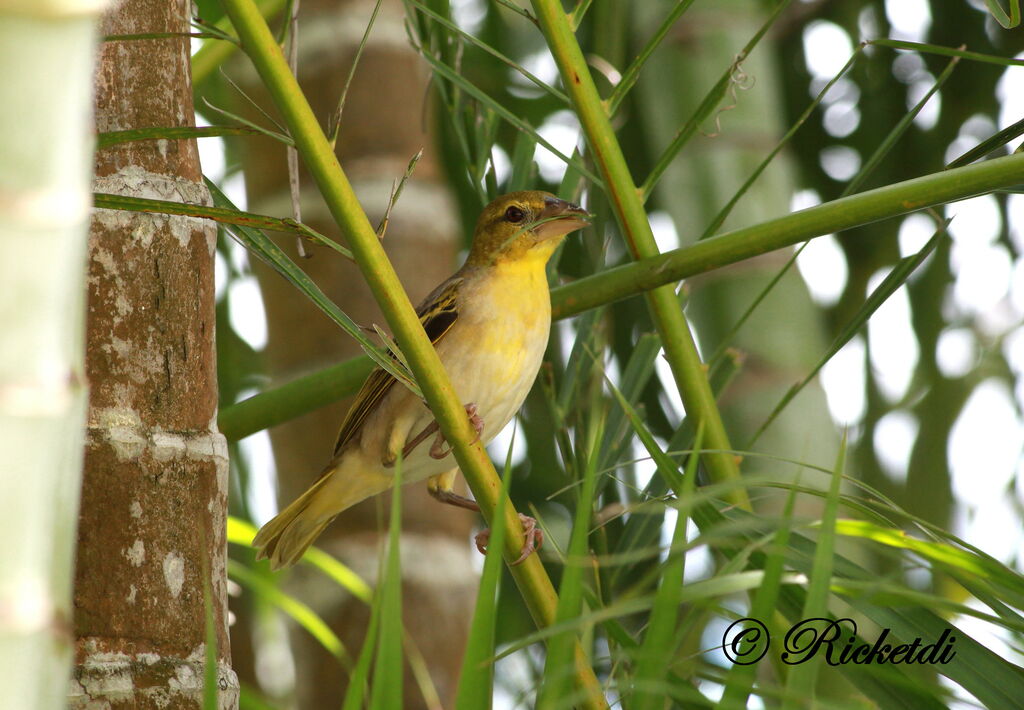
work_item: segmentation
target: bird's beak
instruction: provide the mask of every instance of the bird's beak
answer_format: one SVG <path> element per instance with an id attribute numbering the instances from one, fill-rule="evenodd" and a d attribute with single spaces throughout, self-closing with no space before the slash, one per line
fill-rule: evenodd
<path id="1" fill-rule="evenodd" d="M 542 222 L 533 231 L 542 239 L 559 237 L 586 226 L 590 223 L 590 214 L 577 205 L 555 197 L 551 196 L 545 198 L 545 206 L 540 215 Z"/>

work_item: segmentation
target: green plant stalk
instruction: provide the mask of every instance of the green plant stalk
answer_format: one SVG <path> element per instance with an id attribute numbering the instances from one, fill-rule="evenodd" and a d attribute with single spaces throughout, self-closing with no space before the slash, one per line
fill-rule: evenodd
<path id="1" fill-rule="evenodd" d="M 501 484 L 483 445 L 478 441 L 455 391 L 401 284 L 313 112 L 289 68 L 286 59 L 253 0 L 224 0 L 223 4 L 249 56 L 286 123 L 299 151 L 325 202 L 348 241 L 358 265 L 395 336 L 441 430 L 448 442 L 486 520 L 491 524 Z M 554 619 L 557 596 L 537 554 L 510 568 L 536 624 L 547 627 Z M 581 649 L 577 645 L 575 681 L 586 693 L 585 708 L 607 708 L 601 688 Z M 517 559 L 524 543 L 523 529 L 513 505 L 508 501 L 504 506 L 507 534 L 503 552 L 507 562 Z"/>
<path id="2" fill-rule="evenodd" d="M 570 18 L 563 10 L 559 0 L 533 0 L 532 4 L 582 126 L 595 161 L 604 179 L 607 194 L 634 259 L 658 256 L 658 251 L 643 204 L 643 200 L 633 180 L 586 62 L 572 29 Z M 736 479 L 740 476 L 727 434 L 689 327 L 672 285 L 664 285 L 646 292 L 648 303 L 684 405 L 697 426 L 703 422 L 709 452 L 701 454 L 712 480 L 718 482 Z M 746 509 L 750 508 L 745 489 L 737 486 L 728 497 L 731 502 Z"/>
<path id="3" fill-rule="evenodd" d="M 1024 154 L 1016 154 L 909 180 L 819 205 L 750 227 L 741 228 L 694 244 L 587 277 L 552 290 L 552 317 L 556 320 L 572 317 L 593 308 L 627 298 L 656 287 L 814 238 L 930 207 L 967 198 L 1024 182 Z M 217 424 L 228 440 L 237 440 L 354 393 L 371 367 L 369 359 L 361 355 L 222 409 Z"/>
<path id="4" fill-rule="evenodd" d="M 206 41 L 192 57 L 192 78 L 193 86 L 197 87 L 207 80 L 238 48 L 234 43 L 227 41 Z M 259 0 L 258 7 L 265 18 L 272 19 L 282 12 L 285 5 L 285 0 Z M 229 19 L 225 16 L 212 25 L 215 29 L 231 35 L 232 31 Z"/>
<path id="5" fill-rule="evenodd" d="M 0 475 L 0 558 L 4 559 L 0 588 L 0 683 L 4 706 L 52 710 L 68 707 L 68 682 L 74 662 L 72 593 L 88 403 L 88 385 L 85 373 L 86 260 L 89 228 L 88 203 L 93 162 L 92 89 L 102 2 L 23 2 L 0 2 L 0 104 L 0 244 L 3 337 L 0 346 L 0 445 L 6 453 Z"/>

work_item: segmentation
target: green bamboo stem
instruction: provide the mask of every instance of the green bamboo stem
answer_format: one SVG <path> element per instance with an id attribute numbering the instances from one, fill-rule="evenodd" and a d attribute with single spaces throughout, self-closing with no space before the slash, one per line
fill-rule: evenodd
<path id="1" fill-rule="evenodd" d="M 1024 182 L 1024 154 L 1015 154 L 890 185 L 813 207 L 749 227 L 739 229 L 694 244 L 599 273 L 551 290 L 553 320 L 572 317 L 596 307 L 637 295 L 644 291 L 811 239 L 926 208 L 971 197 Z M 220 412 L 218 426 L 229 440 L 236 440 L 355 393 L 370 365 L 368 357 L 360 356 L 311 374 L 227 407 Z"/>
<path id="2" fill-rule="evenodd" d="M 5 707 L 56 710 L 68 707 L 69 680 L 75 651 L 72 593 L 88 397 L 84 360 L 86 273 L 89 215 L 88 203 L 93 161 L 92 89 L 97 35 L 105 3 L 92 0 L 57 2 L 22 0 L 0 2 L 0 155 L 0 281 L 3 335 L 0 339 L 0 447 L 5 453 L 0 472 L 0 560 L 0 689 Z"/>
<path id="3" fill-rule="evenodd" d="M 594 161 L 598 165 L 606 186 L 606 192 L 634 259 L 657 257 L 658 251 L 643 204 L 643 200 L 630 173 L 610 122 L 606 108 L 599 95 L 573 31 L 570 18 L 564 11 L 559 0 L 533 0 L 532 4 L 582 126 Z M 703 424 L 708 452 L 701 455 L 713 481 L 720 482 L 735 480 L 740 474 L 732 449 L 688 324 L 672 286 L 666 285 L 647 291 L 646 296 L 668 360 L 685 407 L 695 426 Z M 749 502 L 744 488 L 735 487 L 727 498 L 735 504 L 749 510 Z"/>
<path id="4" fill-rule="evenodd" d="M 502 485 L 482 444 L 478 441 L 444 369 L 374 231 L 315 116 L 268 27 L 253 0 L 224 0 L 223 4 L 246 51 L 290 130 L 299 152 L 340 229 L 345 234 L 359 266 L 392 331 L 447 441 L 451 444 L 456 459 L 486 519 L 491 522 Z M 523 564 L 510 568 L 530 611 L 538 626 L 549 626 L 555 617 L 557 595 L 537 555 L 531 555 Z M 601 688 L 581 649 L 576 647 L 576 684 L 586 693 L 585 708 L 607 708 Z M 524 543 L 522 526 L 510 501 L 504 507 L 508 535 L 503 550 L 506 561 L 515 561 Z"/>

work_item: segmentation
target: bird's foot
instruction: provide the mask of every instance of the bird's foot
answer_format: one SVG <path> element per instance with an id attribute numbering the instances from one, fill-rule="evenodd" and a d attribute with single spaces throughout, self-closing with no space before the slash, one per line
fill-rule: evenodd
<path id="1" fill-rule="evenodd" d="M 519 558 L 511 564 L 515 566 L 521 564 L 532 553 L 542 547 L 544 538 L 542 530 L 538 526 L 537 521 L 533 518 L 520 513 L 519 517 L 523 528 L 525 540 Z M 479 533 L 475 538 L 476 547 L 481 554 L 486 554 L 491 532 L 489 528 Z"/>
<path id="2" fill-rule="evenodd" d="M 465 410 L 470 422 L 474 429 L 476 434 L 470 444 L 476 443 L 479 440 L 484 428 L 484 423 L 482 419 L 478 414 L 478 409 L 476 403 L 470 403 L 465 406 Z M 429 455 L 435 459 L 442 459 L 451 453 L 451 448 L 445 449 L 444 445 L 446 441 L 442 433 L 439 430 L 430 449 Z M 436 430 L 436 421 L 433 426 Z"/>

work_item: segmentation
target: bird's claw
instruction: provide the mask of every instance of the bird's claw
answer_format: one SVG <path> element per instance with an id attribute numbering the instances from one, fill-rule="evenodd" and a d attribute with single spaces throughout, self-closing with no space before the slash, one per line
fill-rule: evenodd
<path id="1" fill-rule="evenodd" d="M 475 433 L 475 437 L 469 444 L 476 443 L 480 438 L 484 428 L 484 423 L 482 419 L 478 414 L 478 409 L 476 403 L 470 403 L 465 406 L 465 410 L 470 422 L 474 429 Z M 445 439 L 440 430 L 430 448 L 429 455 L 435 459 L 443 459 L 451 453 L 451 448 L 445 449 L 444 447 Z"/>
<path id="2" fill-rule="evenodd" d="M 514 566 L 521 564 L 532 553 L 542 547 L 544 538 L 542 530 L 538 526 L 537 521 L 533 518 L 520 513 L 519 518 L 522 525 L 525 539 L 519 558 L 510 564 Z M 486 554 L 491 532 L 489 528 L 476 535 L 475 540 L 476 547 L 481 554 Z"/>

